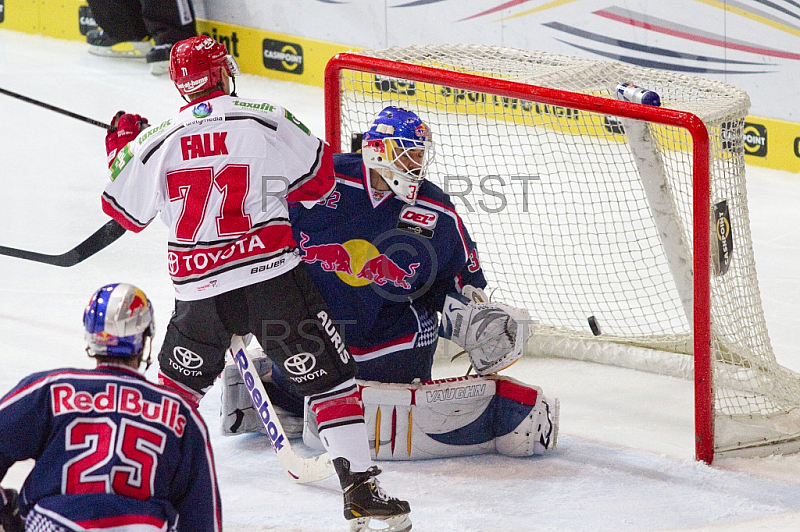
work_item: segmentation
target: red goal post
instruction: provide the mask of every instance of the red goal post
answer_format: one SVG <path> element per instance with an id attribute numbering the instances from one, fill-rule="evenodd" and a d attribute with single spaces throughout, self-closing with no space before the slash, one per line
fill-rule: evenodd
<path id="1" fill-rule="evenodd" d="M 354 73 L 367 84 L 381 80 L 399 80 L 403 83 L 424 84 L 521 101 L 639 121 L 684 129 L 691 138 L 691 184 L 691 239 L 693 280 L 691 290 L 690 332 L 693 357 L 695 404 L 696 458 L 710 464 L 715 456 L 715 391 L 713 386 L 711 277 L 712 273 L 712 233 L 714 229 L 711 210 L 710 157 L 710 133 L 703 120 L 691 112 L 669 107 L 653 107 L 614 99 L 609 94 L 599 95 L 573 91 L 518 81 L 509 76 L 470 72 L 470 68 L 439 68 L 447 62 L 439 58 L 425 65 L 426 60 L 394 60 L 386 58 L 403 49 L 391 49 L 387 55 L 377 51 L 355 54 L 347 53 L 335 55 L 327 65 L 324 78 L 326 141 L 337 151 L 348 150 L 350 139 L 344 136 L 349 131 L 365 131 L 369 125 L 364 116 L 358 116 L 356 124 L 346 124 L 347 116 L 343 116 L 343 95 L 358 92 L 358 84 L 344 79 Z M 381 94 L 379 105 L 396 104 L 413 108 L 402 94 Z M 439 142 L 442 134 L 433 124 L 432 129 L 435 142 Z M 531 308 L 532 315 L 537 316 L 537 308 Z M 420 114 L 425 118 L 424 101 Z M 505 47 L 501 53 L 510 53 Z"/>

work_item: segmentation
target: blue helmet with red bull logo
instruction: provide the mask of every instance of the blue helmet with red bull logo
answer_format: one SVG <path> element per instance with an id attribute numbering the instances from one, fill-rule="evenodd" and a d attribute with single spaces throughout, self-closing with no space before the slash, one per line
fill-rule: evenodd
<path id="1" fill-rule="evenodd" d="M 377 115 L 370 128 L 362 137 L 362 155 L 365 166 L 378 172 L 394 193 L 404 201 L 410 204 L 415 202 L 419 187 L 424 180 L 429 165 L 434 155 L 432 137 L 429 127 L 414 113 L 396 106 L 390 106 L 385 108 Z"/>
<path id="2" fill-rule="evenodd" d="M 127 357 L 137 355 L 142 352 L 147 338 L 152 338 L 154 331 L 154 316 L 152 304 L 141 289 L 123 282 L 104 286 L 94 293 L 84 311 L 83 318 L 88 355 Z"/>

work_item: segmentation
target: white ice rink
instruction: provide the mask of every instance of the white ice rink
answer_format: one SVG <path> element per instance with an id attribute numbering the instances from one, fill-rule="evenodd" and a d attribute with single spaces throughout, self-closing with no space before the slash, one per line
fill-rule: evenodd
<path id="1" fill-rule="evenodd" d="M 525 359 L 508 370 L 509 375 L 542 387 L 547 395 L 561 398 L 561 435 L 558 449 L 547 456 L 522 459 L 488 456 L 419 462 L 383 462 L 382 482 L 390 493 L 410 500 L 415 531 L 665 530 L 800 530 L 800 455 L 752 459 L 723 459 L 710 467 L 694 461 L 692 385 L 689 381 L 581 362 L 547 359 Z M 82 310 L 92 292 L 105 283 L 124 281 L 138 285 L 153 299 L 157 315 L 156 350 L 166 328 L 173 301 L 165 257 L 166 228 L 158 221 L 139 235 L 127 234 L 111 247 L 75 267 L 61 268 L 0 256 L 0 395 L 29 373 L 62 366 L 91 367 L 92 363 L 83 353 Z M 100 194 L 107 180 L 103 129 L 0 94 L 0 244 L 49 253 L 65 252 L 109 220 L 100 210 Z M 85 45 L 1 30 L 0 35 L 0 87 L 107 123 L 118 109 L 140 113 L 156 123 L 176 112 L 183 102 L 167 77 L 152 77 L 143 62 L 89 56 Z M 212 431 L 227 531 L 321 532 L 346 530 L 338 482 L 332 478 L 311 486 L 294 485 L 284 473 L 264 436 L 222 437 L 219 428 L 219 388 L 213 389 L 200 406 Z M 800 345 L 797 341 L 800 293 L 800 227 L 795 219 L 800 201 L 800 176 L 749 167 L 748 188 L 756 262 L 769 331 L 779 363 L 800 372 Z M 272 99 L 289 109 L 321 137 L 324 129 L 322 89 L 245 75 L 237 83 L 240 96 Z M 2 484 L 19 488 L 30 464 L 14 466 Z M 434 370 L 438 377 L 463 374 L 464 365 L 439 365 Z"/>

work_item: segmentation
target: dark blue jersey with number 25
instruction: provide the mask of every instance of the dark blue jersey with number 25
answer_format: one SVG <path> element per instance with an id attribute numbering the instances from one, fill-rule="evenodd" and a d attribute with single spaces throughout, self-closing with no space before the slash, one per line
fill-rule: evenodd
<path id="1" fill-rule="evenodd" d="M 166 530 L 180 532 L 217 532 L 221 530 L 221 509 L 212 453 L 205 424 L 197 411 L 175 394 L 145 380 L 143 376 L 130 368 L 116 365 L 100 365 L 94 370 L 64 369 L 34 374 L 24 379 L 0 401 L 0 481 L 15 462 L 33 458 L 36 462 L 20 493 L 21 514 L 44 519 L 68 530 L 101 530 L 154 532 Z"/>

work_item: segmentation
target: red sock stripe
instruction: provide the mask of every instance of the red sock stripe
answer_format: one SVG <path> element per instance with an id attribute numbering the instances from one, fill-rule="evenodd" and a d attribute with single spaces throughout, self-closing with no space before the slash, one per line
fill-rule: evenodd
<path id="1" fill-rule="evenodd" d="M 159 372 L 158 375 L 158 383 L 162 386 L 175 393 L 194 406 L 199 407 L 199 402 L 203 396 L 176 382 Z"/>
<path id="2" fill-rule="evenodd" d="M 356 391 L 342 397 L 337 397 L 315 403 L 312 408 L 316 415 L 318 424 L 334 422 L 341 419 L 359 417 L 363 418 L 364 414 L 363 404 L 360 399 L 359 393 Z"/>
<path id="3" fill-rule="evenodd" d="M 314 405 L 330 399 L 348 396 L 354 393 L 358 394 L 360 398 L 360 389 L 355 383 L 340 390 L 329 391 L 314 395 L 309 397 L 311 408 L 314 409 Z"/>

